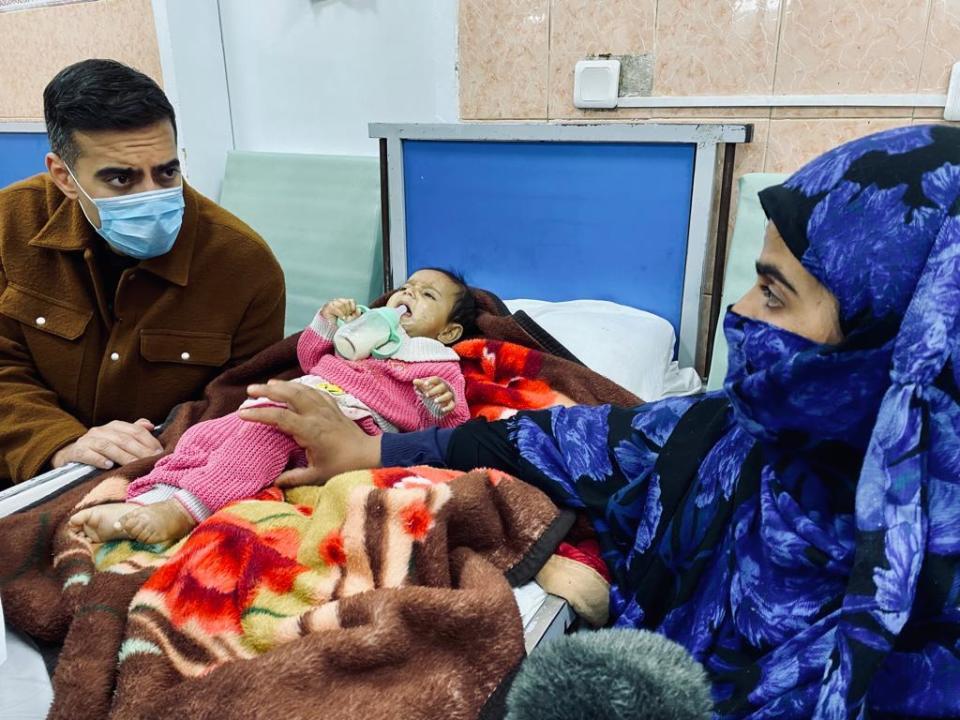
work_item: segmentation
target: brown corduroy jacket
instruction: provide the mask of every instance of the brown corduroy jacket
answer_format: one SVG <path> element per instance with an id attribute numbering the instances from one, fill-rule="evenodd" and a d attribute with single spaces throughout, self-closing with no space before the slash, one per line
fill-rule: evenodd
<path id="1" fill-rule="evenodd" d="M 104 241 L 87 222 L 78 203 L 67 199 L 44 174 L 0 190 L 0 484 L 22 481 L 44 470 L 53 454 L 95 426 L 114 420 L 133 421 L 143 416 L 159 424 L 175 404 L 197 398 L 205 385 L 225 368 L 243 361 L 281 338 L 285 311 L 284 281 L 281 269 L 267 245 L 251 228 L 186 185 L 183 226 L 171 252 L 124 269 L 111 305 L 103 289 L 94 249 Z"/>

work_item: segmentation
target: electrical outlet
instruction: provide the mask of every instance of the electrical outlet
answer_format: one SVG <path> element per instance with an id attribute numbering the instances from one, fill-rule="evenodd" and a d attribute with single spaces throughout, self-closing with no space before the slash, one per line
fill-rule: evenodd
<path id="1" fill-rule="evenodd" d="M 578 108 L 609 109 L 617 108 L 621 64 L 619 60 L 603 59 L 605 60 L 586 60 L 578 61 L 575 68 L 574 91 L 574 105 Z"/>

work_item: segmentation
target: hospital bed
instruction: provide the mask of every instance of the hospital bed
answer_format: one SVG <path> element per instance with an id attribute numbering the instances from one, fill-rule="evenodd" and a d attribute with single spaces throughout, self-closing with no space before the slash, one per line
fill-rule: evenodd
<path id="1" fill-rule="evenodd" d="M 723 287 L 723 303 L 747 282 L 764 227 L 755 192 L 779 180 L 779 176 L 746 176 L 741 180 L 737 224 L 727 264 L 713 260 L 724 257 L 734 142 L 748 140 L 748 127 L 624 125 L 613 130 L 596 126 L 372 126 L 370 133 L 380 139 L 381 159 L 232 153 L 227 167 L 222 204 L 256 228 L 275 249 L 288 277 L 288 331 L 302 328 L 323 299 L 334 295 L 373 296 L 419 265 L 456 266 L 466 271 L 472 283 L 503 294 L 512 310 L 524 310 L 586 363 L 645 397 L 693 391 L 699 382 L 677 366 L 690 367 L 703 339 L 723 344 L 714 316 L 700 317 L 704 286 Z M 42 717 L 50 694 L 42 652 L 7 630 L 7 652 L 18 671 L 0 666 L 0 715 L 6 718 Z M 576 624 L 569 604 L 531 584 L 516 590 L 528 652 Z M 0 493 L 0 517 L 26 509 L 88 478 L 94 470 L 72 465 Z M 714 351 L 709 385 L 715 385 L 726 359 Z M 644 369 L 632 376 L 622 363 L 603 361 L 638 357 Z M 492 269 L 484 259 L 514 257 L 510 272 Z M 599 325 L 602 329 L 592 336 L 583 329 Z M 537 254 L 547 244 L 552 252 Z"/>

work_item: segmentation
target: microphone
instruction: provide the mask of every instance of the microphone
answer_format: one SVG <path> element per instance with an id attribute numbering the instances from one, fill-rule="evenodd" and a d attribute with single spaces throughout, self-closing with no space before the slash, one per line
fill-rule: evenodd
<path id="1" fill-rule="evenodd" d="M 506 720 L 697 720 L 710 719 L 712 707 L 710 683 L 702 666 L 680 645 L 659 634 L 643 630 L 621 629 L 603 629 L 566 635 L 535 650 L 523 662 L 508 693 L 506 703 Z"/>

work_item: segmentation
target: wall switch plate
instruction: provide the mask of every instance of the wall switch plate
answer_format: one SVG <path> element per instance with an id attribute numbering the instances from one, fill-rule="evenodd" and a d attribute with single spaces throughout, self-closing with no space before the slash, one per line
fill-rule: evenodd
<path id="1" fill-rule="evenodd" d="M 949 81 L 947 97 L 944 109 L 944 119 L 950 121 L 960 120 L 960 61 L 953 65 Z"/>
<path id="2" fill-rule="evenodd" d="M 578 61 L 575 68 L 574 89 L 574 105 L 578 108 L 609 109 L 617 107 L 620 71 L 620 60 L 586 60 Z"/>

